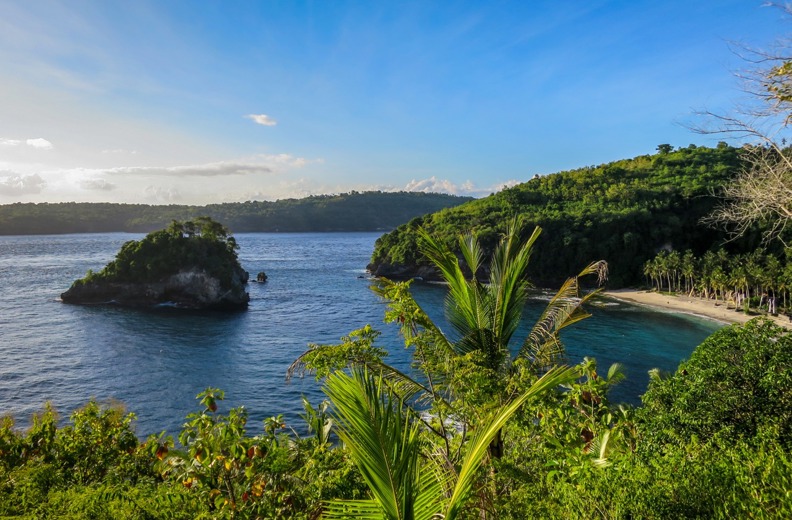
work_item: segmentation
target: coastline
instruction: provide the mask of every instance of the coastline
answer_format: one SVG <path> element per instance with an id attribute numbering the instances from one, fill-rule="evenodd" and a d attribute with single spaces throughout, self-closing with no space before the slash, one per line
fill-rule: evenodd
<path id="1" fill-rule="evenodd" d="M 602 292 L 604 297 L 650 307 L 667 310 L 672 312 L 702 316 L 728 324 L 737 323 L 741 324 L 757 317 L 763 316 L 771 320 L 778 325 L 792 330 L 792 323 L 787 316 L 783 315 L 774 316 L 757 314 L 746 315 L 733 309 L 728 309 L 724 303 L 699 299 L 682 295 L 663 294 L 651 291 L 631 289 L 619 289 Z"/>

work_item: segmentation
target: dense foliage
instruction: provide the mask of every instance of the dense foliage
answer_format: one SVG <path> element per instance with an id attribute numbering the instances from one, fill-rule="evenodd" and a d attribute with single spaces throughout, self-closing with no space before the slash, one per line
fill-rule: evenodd
<path id="1" fill-rule="evenodd" d="M 389 230 L 415 217 L 469 201 L 468 197 L 408 192 L 389 193 L 383 192 L 352 192 L 347 194 L 312 196 L 300 199 L 286 199 L 273 202 L 255 201 L 198 206 L 95 203 L 18 203 L 0 206 L 0 233 L 9 235 L 102 232 L 147 232 L 165 227 L 172 220 L 189 220 L 205 215 L 224 223 L 235 232 L 375 231 Z"/>
<path id="2" fill-rule="evenodd" d="M 114 259 L 100 271 L 95 273 L 91 271 L 82 279 L 75 281 L 77 285 L 99 281 L 130 283 L 145 283 L 156 282 L 185 270 L 198 269 L 219 280 L 226 289 L 233 283 L 233 273 L 243 271 L 237 259 L 237 244 L 225 226 L 207 217 L 200 217 L 192 221 L 182 222 L 174 221 L 165 229 L 150 233 L 140 240 L 125 242 Z"/>
<path id="3" fill-rule="evenodd" d="M 139 442 L 131 426 L 135 414 L 125 414 L 116 407 L 103 406 L 93 402 L 72 414 L 69 425 L 59 427 L 56 415 L 48 408 L 34 419 L 32 428 L 23 433 L 16 431 L 10 418 L 0 423 L 0 518 L 136 519 L 293 518 L 316 518 L 324 500 L 337 497 L 357 498 L 362 494 L 362 484 L 344 450 L 332 448 L 323 434 L 301 438 L 284 432 L 284 425 L 278 416 L 266 420 L 259 434 L 250 436 L 246 429 L 247 414 L 244 408 L 231 409 L 226 416 L 219 412 L 217 403 L 223 399 L 222 392 L 214 388 L 199 395 L 203 409 L 189 416 L 180 437 L 182 445 L 176 448 L 172 439 L 161 435 Z M 306 401 L 306 418 L 326 417 L 322 407 L 313 408 Z"/>
<path id="4" fill-rule="evenodd" d="M 726 445 L 741 441 L 776 444 L 788 451 L 792 448 L 792 336 L 767 321 L 753 320 L 743 327 L 731 326 L 716 332 L 699 346 L 688 361 L 682 363 L 674 376 L 667 378 L 654 378 L 643 398 L 644 407 L 642 411 L 653 428 L 644 433 L 646 448 L 653 448 L 657 444 L 668 445 L 698 440 L 703 443 Z"/>
<path id="5" fill-rule="evenodd" d="M 716 244 L 721 244 L 725 235 L 701 224 L 700 220 L 711 211 L 716 202 L 715 193 L 740 170 L 742 150 L 722 143 L 715 148 L 692 146 L 673 150 L 667 145 L 658 147 L 660 153 L 539 177 L 479 200 L 415 219 L 379 239 L 372 257 L 371 269 L 385 276 L 392 276 L 399 266 L 429 265 L 429 260 L 420 254 L 417 247 L 417 229 L 422 228 L 450 247 L 455 247 L 454 240 L 464 230 L 472 230 L 487 250 L 492 250 L 507 222 L 517 214 L 530 224 L 542 227 L 544 231 L 538 243 L 539 250 L 532 261 L 531 277 L 541 283 L 554 284 L 577 271 L 593 259 L 603 259 L 610 265 L 610 283 L 614 288 L 640 281 L 641 266 L 663 246 L 681 250 L 691 249 L 699 255 Z M 729 248 L 736 251 L 751 250 L 760 237 L 760 233 L 749 233 L 740 241 L 730 243 Z M 407 270 L 405 276 L 412 276 L 415 272 Z"/>

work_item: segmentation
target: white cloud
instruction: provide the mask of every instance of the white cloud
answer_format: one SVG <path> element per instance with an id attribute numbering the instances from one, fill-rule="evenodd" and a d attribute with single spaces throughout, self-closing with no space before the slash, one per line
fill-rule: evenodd
<path id="1" fill-rule="evenodd" d="M 114 154 L 112 155 L 119 154 L 121 155 L 126 154 L 134 155 L 139 154 L 137 150 L 115 149 L 103 149 L 105 150 L 101 150 L 101 154 L 107 155 Z"/>
<path id="2" fill-rule="evenodd" d="M 118 186 L 104 179 L 98 178 L 92 178 L 80 181 L 80 185 L 83 189 L 87 190 L 96 191 L 111 191 L 117 188 Z"/>
<path id="3" fill-rule="evenodd" d="M 20 175 L 8 170 L 0 171 L 0 195 L 6 195 L 15 196 L 40 193 L 47 183 L 37 174 L 27 175 Z"/>
<path id="4" fill-rule="evenodd" d="M 250 115 L 243 116 L 252 120 L 256 123 L 265 126 L 273 126 L 277 125 L 277 121 L 273 119 L 269 116 L 265 114 L 248 114 Z"/>
<path id="5" fill-rule="evenodd" d="M 519 181 L 511 180 L 496 184 L 486 188 L 478 188 L 472 181 L 467 181 L 459 185 L 447 179 L 437 179 L 434 175 L 430 178 L 418 180 L 412 179 L 402 190 L 412 192 L 437 193 L 442 193 L 461 196 L 484 197 L 508 187 L 521 183 Z"/>
<path id="6" fill-rule="evenodd" d="M 270 163 L 276 165 L 296 168 L 300 168 L 309 164 L 319 163 L 323 163 L 324 159 L 308 159 L 300 157 L 295 157 L 290 154 L 284 154 L 277 154 L 269 155 L 263 154 L 256 156 L 256 158 L 266 163 Z"/>
<path id="7" fill-rule="evenodd" d="M 115 175 L 140 175 L 186 177 L 212 177 L 234 175 L 248 175 L 264 173 L 268 174 L 273 172 L 273 168 L 262 164 L 232 161 L 222 161 L 213 163 L 167 167 L 119 167 L 103 170 L 104 173 Z"/>
<path id="8" fill-rule="evenodd" d="M 27 139 L 26 144 L 31 147 L 39 149 L 46 149 L 48 150 L 54 148 L 51 142 L 45 139 L 41 138 L 35 138 L 33 139 Z"/>
<path id="9" fill-rule="evenodd" d="M 11 146 L 16 147 L 24 144 L 30 147 L 40 149 L 44 149 L 48 150 L 54 148 L 51 142 L 42 138 L 35 138 L 23 140 L 15 139 L 10 139 L 0 138 L 0 146 Z"/>
<path id="10" fill-rule="evenodd" d="M 413 192 L 436 193 L 444 193 L 456 195 L 460 195 L 464 191 L 469 191 L 472 187 L 469 182 L 466 190 L 464 185 L 461 187 L 446 179 L 438 179 L 434 176 L 429 178 L 418 180 L 413 179 L 404 187 L 404 191 Z"/>
<path id="11" fill-rule="evenodd" d="M 513 187 L 525 181 L 514 180 L 516 179 L 511 179 L 504 182 L 497 184 L 493 186 L 491 191 L 494 193 L 500 191 L 504 189 Z"/>

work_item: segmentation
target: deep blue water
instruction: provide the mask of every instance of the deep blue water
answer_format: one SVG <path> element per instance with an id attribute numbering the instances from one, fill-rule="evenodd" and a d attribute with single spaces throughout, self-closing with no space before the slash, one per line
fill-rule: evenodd
<path id="1" fill-rule="evenodd" d="M 117 234 L 0 237 L 0 415 L 13 415 L 21 426 L 49 400 L 64 416 L 91 399 L 120 401 L 138 415 L 137 432 L 141 436 L 165 430 L 177 434 L 187 414 L 198 409 L 194 396 L 209 385 L 226 390 L 226 406 L 244 404 L 250 413 L 250 432 L 259 433 L 261 419 L 281 413 L 300 431 L 301 394 L 317 402 L 323 395 L 314 379 L 284 381 L 285 369 L 311 343 L 333 343 L 345 334 L 368 323 L 382 331 L 381 344 L 390 350 L 390 362 L 405 369 L 410 360 L 393 327 L 381 323 L 385 306 L 372 292 L 364 270 L 378 233 L 293 234 L 238 234 L 241 264 L 253 275 L 264 270 L 270 278 L 266 284 L 250 284 L 250 310 L 235 314 L 138 311 L 120 308 L 71 306 L 59 302 L 59 294 L 89 269 L 100 270 L 125 242 L 141 235 Z M 612 361 L 625 364 L 629 378 L 614 393 L 615 400 L 636 403 L 647 386 L 647 370 L 656 367 L 671 371 L 707 336 L 721 326 L 714 321 L 654 311 L 612 301 L 590 308 L 594 316 L 567 330 L 563 336 L 572 363 L 586 356 L 597 358 L 603 374 Z M 442 319 L 443 286 L 416 283 L 414 293 L 433 318 Z M 536 319 L 546 302 L 540 299 L 530 302 L 526 317 Z"/>

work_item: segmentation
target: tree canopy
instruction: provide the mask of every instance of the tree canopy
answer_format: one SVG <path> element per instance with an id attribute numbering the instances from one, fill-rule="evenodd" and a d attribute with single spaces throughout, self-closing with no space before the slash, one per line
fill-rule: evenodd
<path id="1" fill-rule="evenodd" d="M 89 272 L 86 277 L 75 282 L 79 284 L 96 281 L 135 283 L 146 282 L 156 282 L 181 271 L 197 268 L 216 278 L 227 287 L 232 283 L 232 273 L 242 270 L 237 257 L 237 243 L 226 227 L 208 217 L 199 217 L 194 220 L 186 221 L 174 221 L 165 229 L 150 233 L 140 240 L 125 242 L 114 259 L 97 273 Z"/>

